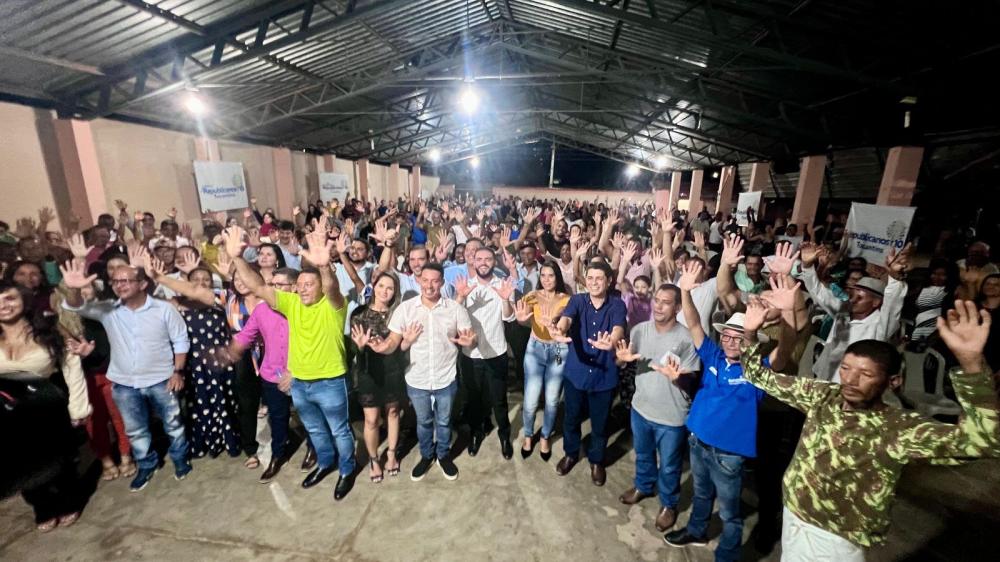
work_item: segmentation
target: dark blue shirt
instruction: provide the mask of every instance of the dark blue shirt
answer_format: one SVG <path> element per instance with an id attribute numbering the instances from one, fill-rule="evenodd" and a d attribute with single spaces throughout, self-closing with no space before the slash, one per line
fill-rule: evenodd
<path id="1" fill-rule="evenodd" d="M 687 427 L 701 441 L 716 448 L 746 457 L 756 457 L 756 447 L 757 407 L 765 393 L 744 379 L 741 362 L 728 363 L 723 350 L 713 341 L 706 336 L 697 352 L 701 359 L 703 368 L 700 388 L 696 394 L 687 418 Z M 765 357 L 763 362 L 766 366 L 769 360 Z"/>
<path id="2" fill-rule="evenodd" d="M 589 344 L 587 339 L 596 339 L 598 332 L 610 332 L 617 326 L 624 330 L 626 325 L 626 306 L 620 298 L 610 296 L 606 298 L 600 308 L 595 308 L 588 293 L 580 293 L 572 296 L 561 315 L 572 319 L 572 325 L 568 334 L 572 339 L 563 376 L 578 390 L 604 391 L 616 388 L 618 381 L 618 369 L 615 363 L 615 352 L 600 350 Z"/>

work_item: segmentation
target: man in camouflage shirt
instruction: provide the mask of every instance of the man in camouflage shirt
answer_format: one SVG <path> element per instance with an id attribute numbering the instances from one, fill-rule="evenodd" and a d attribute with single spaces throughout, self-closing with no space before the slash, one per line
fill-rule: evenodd
<path id="1" fill-rule="evenodd" d="M 938 322 L 939 333 L 961 365 L 950 373 L 953 387 L 963 412 L 957 425 L 936 422 L 914 412 L 891 408 L 882 401 L 884 391 L 901 385 L 899 353 L 890 344 L 873 340 L 858 341 L 848 348 L 840 365 L 841 384 L 780 375 L 761 365 L 759 345 L 753 340 L 757 325 L 763 322 L 767 306 L 790 309 L 799 286 L 792 287 L 790 280 L 781 280 L 769 303 L 754 303 L 747 309 L 743 353 L 745 378 L 771 395 L 808 415 L 794 458 L 784 477 L 785 512 L 782 537 L 782 560 L 864 560 L 864 548 L 885 542 L 890 520 L 890 508 L 903 466 L 913 460 L 927 460 L 934 464 L 958 464 L 966 460 L 987 456 L 1000 456 L 1000 417 L 990 375 L 982 354 L 989 332 L 991 320 L 988 312 L 977 313 L 974 302 L 956 301 L 956 308 Z"/>

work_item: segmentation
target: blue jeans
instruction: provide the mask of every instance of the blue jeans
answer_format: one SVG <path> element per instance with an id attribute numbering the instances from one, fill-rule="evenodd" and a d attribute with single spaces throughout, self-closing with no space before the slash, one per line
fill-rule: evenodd
<path id="1" fill-rule="evenodd" d="M 525 384 L 524 388 L 523 423 L 525 437 L 533 437 L 535 429 L 535 420 L 538 403 L 544 386 L 544 410 L 541 437 L 548 439 L 551 435 L 555 424 L 560 393 L 562 389 L 562 375 L 568 350 L 568 345 L 557 343 L 545 343 L 532 337 L 527 346 L 523 363 Z M 561 357 L 560 362 L 555 361 L 557 356 Z"/>
<path id="2" fill-rule="evenodd" d="M 587 456 L 590 464 L 599 464 L 603 462 L 607 440 L 606 426 L 615 393 L 615 389 L 601 391 L 579 390 L 570 382 L 564 386 L 564 396 L 565 408 L 563 445 L 566 456 L 573 458 L 578 458 L 582 439 L 582 432 L 581 425 L 588 413 L 591 423 L 590 441 Z"/>
<path id="3" fill-rule="evenodd" d="M 684 426 L 672 426 L 657 424 L 646 419 L 634 409 L 631 409 L 631 425 L 633 436 L 633 444 L 636 456 L 636 472 L 634 483 L 636 489 L 646 494 L 652 494 L 655 486 L 662 507 L 676 508 L 679 500 L 683 445 L 688 433 Z M 659 467 L 657 470 L 657 455 L 659 459 Z"/>
<path id="4" fill-rule="evenodd" d="M 279 389 L 277 384 L 261 380 L 262 396 L 268 411 L 268 418 L 271 434 L 271 447 L 272 459 L 279 459 L 284 457 L 288 436 L 290 414 L 291 398 Z"/>
<path id="5" fill-rule="evenodd" d="M 324 469 L 330 467 L 339 460 L 339 470 L 342 477 L 353 473 L 356 467 L 354 435 L 349 424 L 348 391 L 345 375 L 337 377 L 308 381 L 297 379 L 293 380 L 291 389 L 293 403 L 316 451 L 318 466 Z"/>
<path id="6" fill-rule="evenodd" d="M 723 451 L 702 442 L 692 433 L 689 439 L 691 468 L 694 490 L 692 510 L 687 529 L 688 533 L 697 537 L 705 537 L 715 497 L 719 500 L 719 513 L 723 523 L 723 529 L 715 554 L 715 560 L 720 561 L 738 560 L 740 553 L 743 523 L 740 511 L 740 500 L 742 485 L 742 471 L 745 459 L 743 456 Z"/>
<path id="7" fill-rule="evenodd" d="M 451 414 L 453 402 L 458 387 L 457 380 L 445 387 L 434 390 L 423 390 L 407 385 L 407 392 L 416 414 L 417 432 L 421 457 L 426 459 L 439 458 L 447 458 L 450 452 L 451 436 Z"/>
<path id="8" fill-rule="evenodd" d="M 181 418 L 179 401 L 173 393 L 167 390 L 167 380 L 143 389 L 112 383 L 112 394 L 114 402 L 122 416 L 126 433 L 131 444 L 133 457 L 140 469 L 153 469 L 159 466 L 159 458 L 157 453 L 152 447 L 152 437 L 149 426 L 150 406 L 152 406 L 162 421 L 164 429 L 170 440 L 168 453 L 176 468 L 188 463 L 188 445 L 185 434 L 185 427 Z"/>

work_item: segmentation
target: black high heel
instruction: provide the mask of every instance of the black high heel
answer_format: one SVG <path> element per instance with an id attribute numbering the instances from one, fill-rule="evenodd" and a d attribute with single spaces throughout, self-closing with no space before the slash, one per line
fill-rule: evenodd
<path id="1" fill-rule="evenodd" d="M 380 483 L 383 481 L 384 475 L 379 473 L 378 475 L 372 474 L 370 477 L 372 483 Z M 370 458 L 370 470 L 373 470 L 378 464 L 375 458 Z"/>
<path id="2" fill-rule="evenodd" d="M 550 446 L 550 450 L 547 452 L 543 451 L 542 452 L 540 448 L 540 457 L 544 462 L 548 462 L 552 456 L 551 445 Z M 548 439 L 543 437 L 538 440 L 545 440 L 547 443 Z"/>
<path id="3" fill-rule="evenodd" d="M 399 472 L 400 472 L 398 456 L 398 450 L 391 450 L 396 464 L 395 468 L 385 468 L 384 471 L 387 475 L 391 477 L 398 476 Z M 387 458 L 386 463 L 388 466 L 388 449 L 387 452 Z"/>
<path id="4" fill-rule="evenodd" d="M 528 449 L 524 449 L 523 444 L 520 451 L 522 459 L 526 459 L 530 457 L 533 452 L 534 446 L 534 442 L 532 441 L 531 445 Z M 534 439 L 532 437 L 528 439 Z"/>

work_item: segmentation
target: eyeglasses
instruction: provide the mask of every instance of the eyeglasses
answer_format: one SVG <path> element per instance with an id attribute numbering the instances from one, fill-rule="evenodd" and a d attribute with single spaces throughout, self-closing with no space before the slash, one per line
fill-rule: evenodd
<path id="1" fill-rule="evenodd" d="M 111 279 L 110 282 L 111 285 L 119 285 L 137 283 L 139 282 L 138 279 Z"/>
<path id="2" fill-rule="evenodd" d="M 294 285 L 295 284 L 289 283 L 282 283 L 270 282 L 266 285 L 272 287 L 289 287 Z"/>
<path id="3" fill-rule="evenodd" d="M 720 341 L 723 342 L 733 342 L 738 341 L 743 337 L 741 336 L 736 336 L 724 334 L 720 335 Z"/>

